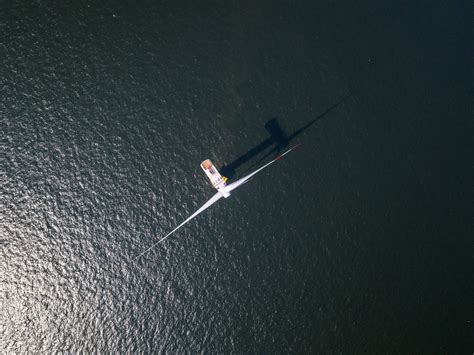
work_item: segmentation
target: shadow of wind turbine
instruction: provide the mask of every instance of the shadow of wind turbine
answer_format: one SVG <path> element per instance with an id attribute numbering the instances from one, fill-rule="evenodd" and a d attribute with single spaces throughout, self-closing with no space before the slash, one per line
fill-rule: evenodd
<path id="1" fill-rule="evenodd" d="M 349 94 L 338 101 L 323 112 L 300 128 L 288 135 L 284 131 L 281 127 L 278 121 L 278 118 L 272 118 L 265 123 L 265 128 L 271 137 L 266 139 L 230 163 L 223 166 L 219 171 L 223 175 L 231 179 L 235 176 L 236 170 L 242 165 L 251 160 L 259 154 L 265 151 L 270 147 L 275 146 L 253 165 L 249 169 L 258 164 L 272 155 L 278 155 L 281 151 L 289 145 L 289 143 L 320 120 L 346 101 L 353 94 Z"/>

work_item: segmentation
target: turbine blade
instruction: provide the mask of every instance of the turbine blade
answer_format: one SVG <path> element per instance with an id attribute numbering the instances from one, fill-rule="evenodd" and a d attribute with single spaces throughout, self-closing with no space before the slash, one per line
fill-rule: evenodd
<path id="1" fill-rule="evenodd" d="M 189 217 L 174 229 L 165 236 L 152 245 L 147 249 L 131 260 L 134 261 L 145 254 L 157 245 L 165 240 L 170 236 L 176 231 L 179 229 L 202 212 L 211 206 L 216 202 L 222 197 L 222 194 L 218 192 L 212 197 L 201 207 Z"/>
<path id="2" fill-rule="evenodd" d="M 300 145 L 298 144 L 297 144 L 286 151 L 280 155 L 279 155 L 269 162 L 253 172 L 245 176 L 226 186 L 225 189 L 229 192 L 235 189 L 243 184 L 247 182 L 255 175 L 273 163 L 282 158 L 287 154 L 293 150 L 294 150 Z"/>

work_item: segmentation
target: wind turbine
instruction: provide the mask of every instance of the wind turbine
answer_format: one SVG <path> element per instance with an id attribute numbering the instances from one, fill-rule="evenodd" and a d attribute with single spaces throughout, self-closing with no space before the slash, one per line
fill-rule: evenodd
<path id="1" fill-rule="evenodd" d="M 290 152 L 296 149 L 300 144 L 297 144 L 284 152 L 253 172 L 227 185 L 227 178 L 221 175 L 209 159 L 204 160 L 201 164 L 201 167 L 210 180 L 213 187 L 217 189 L 218 192 L 213 196 L 201 207 L 184 221 L 162 238 L 134 258 L 132 259 L 134 260 L 138 259 L 160 243 L 164 241 L 168 238 L 175 232 L 191 220 L 222 198 L 228 198 L 232 191 L 246 183 L 259 172 L 283 157 Z"/>

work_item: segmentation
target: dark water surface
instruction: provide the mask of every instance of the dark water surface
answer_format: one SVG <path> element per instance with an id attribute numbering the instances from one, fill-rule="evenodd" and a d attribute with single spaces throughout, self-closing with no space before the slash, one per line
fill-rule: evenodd
<path id="1" fill-rule="evenodd" d="M 0 352 L 113 351 L 128 352 L 285 353 L 472 353 L 473 321 L 472 164 L 472 5 L 460 3 L 353 1 L 258 1 L 132 2 L 70 1 L 0 1 L 0 64 L 1 175 Z M 218 166 L 229 164 L 266 139 L 265 123 L 274 117 L 288 136 L 318 117 L 318 120 L 289 143 L 302 142 L 301 149 L 267 170 L 226 200 L 222 201 L 137 262 L 130 260 L 195 210 L 214 193 L 198 164 L 208 157 Z M 271 147 L 236 168 L 237 177 L 253 167 Z"/>

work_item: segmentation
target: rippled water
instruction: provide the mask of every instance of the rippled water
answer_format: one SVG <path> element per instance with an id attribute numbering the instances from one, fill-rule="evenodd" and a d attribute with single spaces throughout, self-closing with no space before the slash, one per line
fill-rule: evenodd
<path id="1" fill-rule="evenodd" d="M 467 119 L 472 112 L 472 76 L 469 67 L 469 14 L 461 5 L 385 5 L 374 2 L 273 2 L 137 3 L 50 1 L 0 1 L 0 103 L 2 166 L 0 351 L 9 352 L 103 351 L 138 352 L 275 353 L 317 353 L 454 352 L 472 348 L 467 343 L 472 331 L 472 242 L 468 232 L 472 206 L 466 193 L 472 181 L 472 147 Z M 313 122 L 289 143 L 302 142 L 302 147 L 202 215 L 135 263 L 130 260 L 193 212 L 214 193 L 198 165 L 205 157 L 224 167 L 269 138 L 264 124 L 274 117 L 288 136 Z M 269 146 L 236 168 L 236 176 L 244 174 L 270 150 Z"/>

